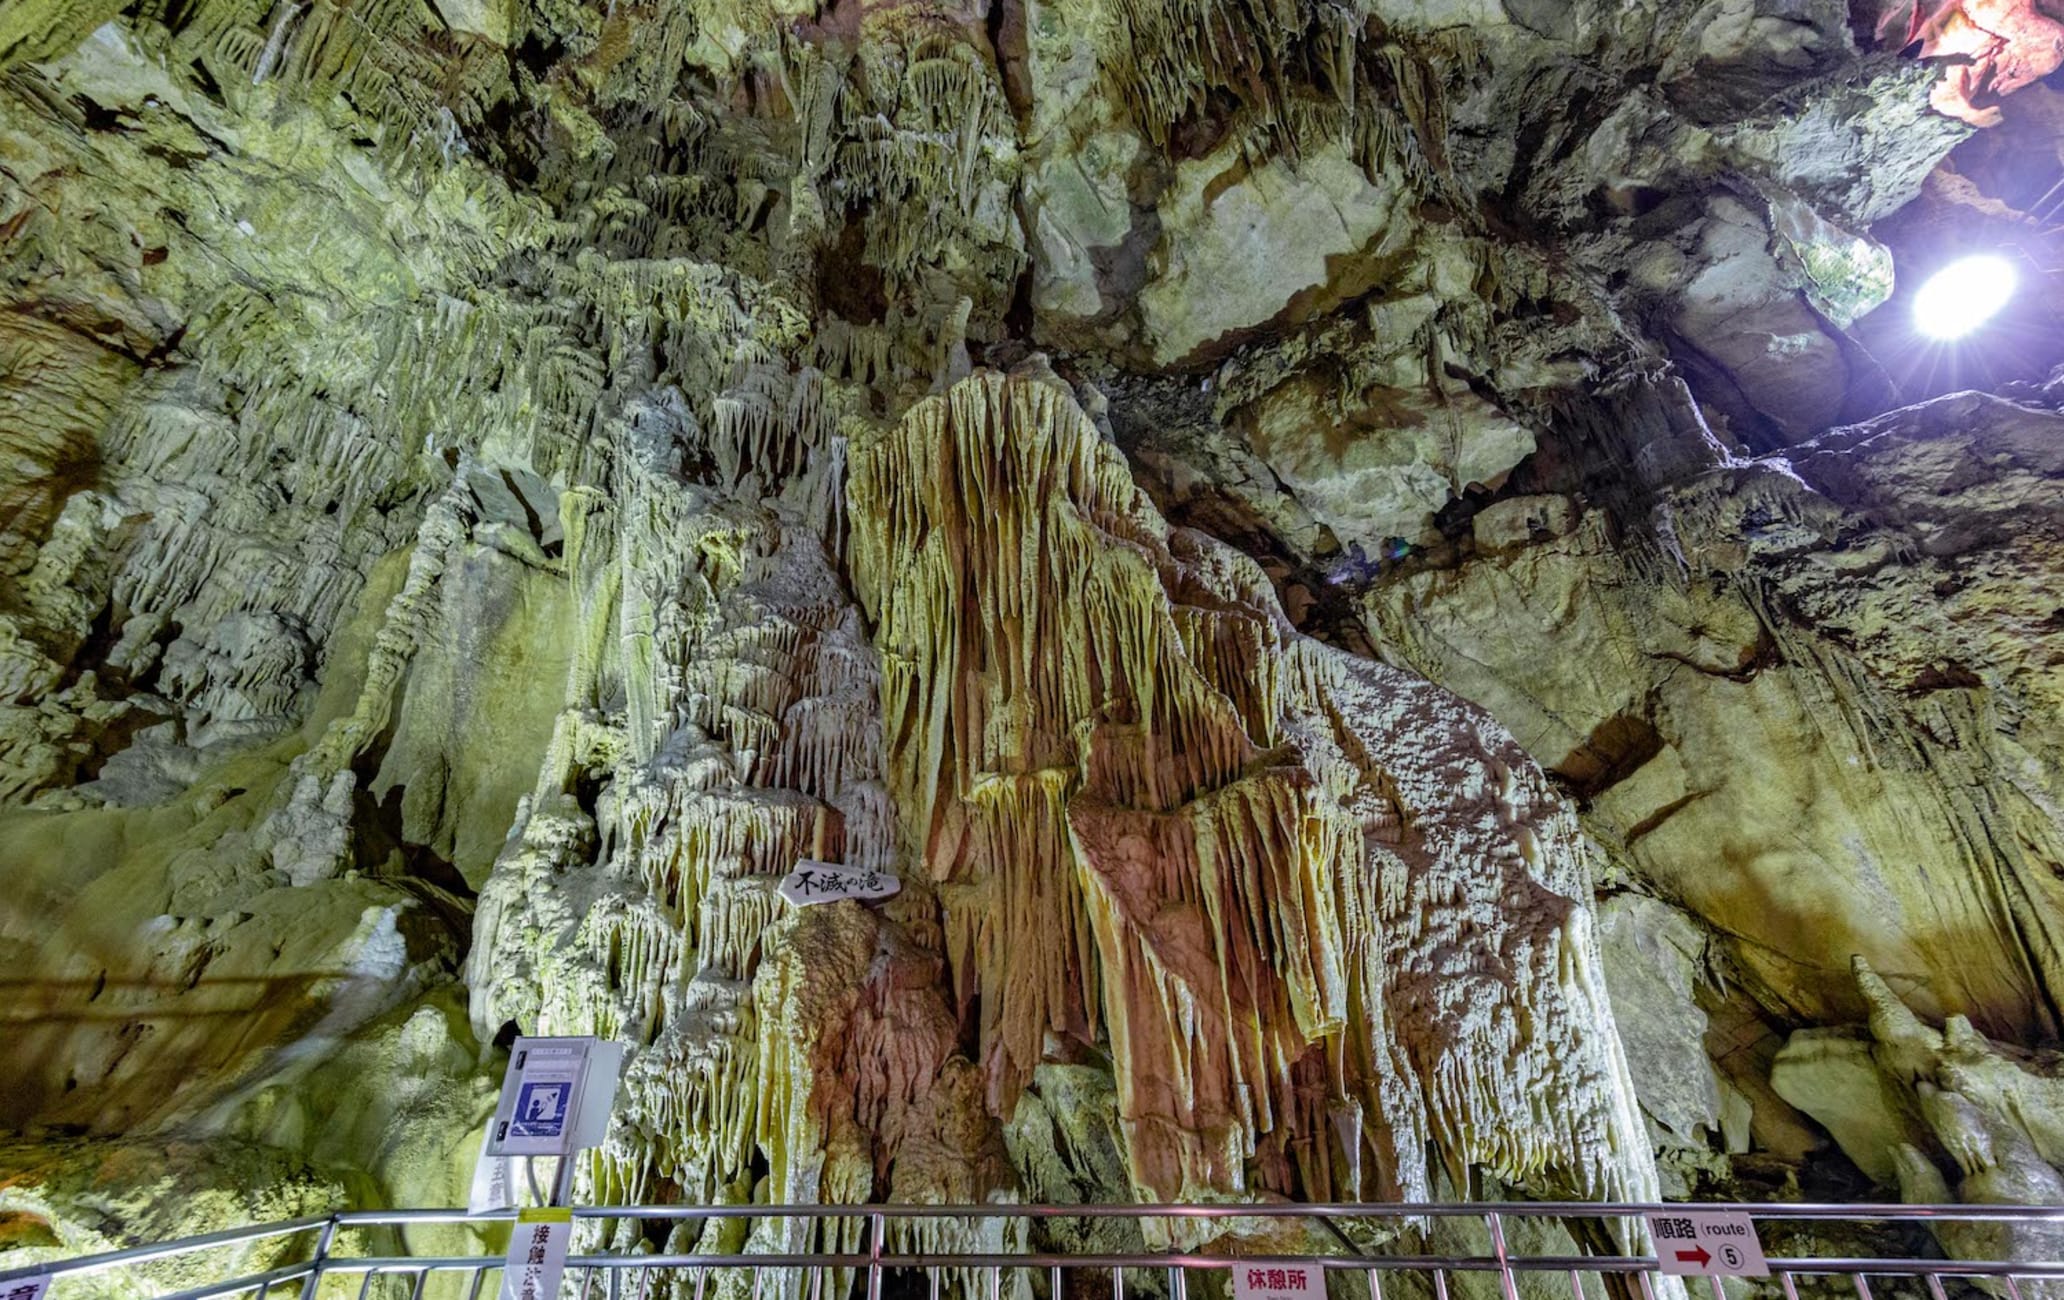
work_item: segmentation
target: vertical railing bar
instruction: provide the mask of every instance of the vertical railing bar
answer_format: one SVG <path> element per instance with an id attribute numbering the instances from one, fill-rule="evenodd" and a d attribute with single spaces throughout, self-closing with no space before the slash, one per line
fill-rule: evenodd
<path id="1" fill-rule="evenodd" d="M 703 1300 L 708 1267 L 698 1267 L 696 1271 L 696 1282 L 694 1292 L 694 1300 Z"/>
<path id="2" fill-rule="evenodd" d="M 621 1300 L 621 1284 L 623 1269 L 619 1268 L 610 1268 L 606 1275 L 605 1294 L 606 1300 Z"/>
<path id="3" fill-rule="evenodd" d="M 1866 1274 L 1859 1272 L 1852 1275 L 1852 1284 L 1857 1294 L 1859 1300 L 1874 1300 L 1872 1295 Z M 1716 1293 L 1718 1290 L 1718 1280 L 1716 1277 L 1715 1282 Z"/>
<path id="4" fill-rule="evenodd" d="M 1383 1292 L 1380 1274 L 1380 1270 L 1374 1265 L 1366 1269 L 1370 1300 L 1383 1300 Z"/>
<path id="5" fill-rule="evenodd" d="M 416 1271 L 415 1279 L 411 1289 L 410 1300 L 422 1300 L 423 1293 L 426 1286 L 429 1271 L 426 1267 Z"/>
<path id="6" fill-rule="evenodd" d="M 254 1300 L 264 1300 L 268 1292 L 272 1282 L 268 1280 L 260 1283 L 254 1295 Z"/>
<path id="7" fill-rule="evenodd" d="M 1790 1272 L 1780 1272 L 1778 1275 L 1786 1300 L 1799 1300 L 1794 1277 Z M 1946 1296 L 1939 1299 L 1946 1300 Z"/>
<path id="8" fill-rule="evenodd" d="M 867 1300 L 881 1300 L 882 1280 L 881 1256 L 884 1248 L 885 1230 L 885 1215 L 878 1212 L 870 1216 L 871 1229 L 867 1289 Z"/>
<path id="9" fill-rule="evenodd" d="M 1507 1249 L 1501 1214 L 1494 1211 L 1485 1216 L 1489 1228 L 1500 1273 L 1501 1286 L 1505 1300 L 1520 1300 Z"/>
<path id="10" fill-rule="evenodd" d="M 2006 1284 L 2012 1300 L 2022 1300 L 2022 1295 L 2015 1276 L 2010 1273 L 2001 1275 Z"/>
<path id="11" fill-rule="evenodd" d="M 761 1292 L 761 1285 L 765 1269 L 754 1267 L 750 1270 L 752 1278 L 750 1292 L 751 1300 L 759 1300 Z"/>
<path id="12" fill-rule="evenodd" d="M 989 1286 L 988 1290 L 989 1300 L 1000 1300 L 1001 1292 L 1001 1267 L 991 1267 L 989 1271 Z"/>
<path id="13" fill-rule="evenodd" d="M 1572 1300 L 1586 1300 L 1581 1274 L 1578 1269 L 1572 1268 L 1569 1272 L 1569 1278 L 1572 1290 Z"/>
<path id="14" fill-rule="evenodd" d="M 934 1266 L 927 1270 L 928 1276 L 928 1300 L 940 1300 L 941 1290 L 941 1268 Z"/>
<path id="15" fill-rule="evenodd" d="M 485 1276 L 490 1266 L 484 1264 L 477 1267 L 473 1270 L 472 1281 L 468 1293 L 468 1300 L 478 1300 L 484 1285 Z"/>
<path id="16" fill-rule="evenodd" d="M 1446 1270 L 1437 1267 L 1433 1269 L 1436 1300 L 1449 1300 L 1449 1290 Z"/>
<path id="17" fill-rule="evenodd" d="M 1716 1275 L 1709 1275 L 1708 1280 L 1715 1300 L 1728 1300 L 1720 1277 Z M 1867 1293 L 1862 1300 L 1871 1300 Z"/>
<path id="18" fill-rule="evenodd" d="M 1049 1300 L 1062 1300 L 1063 1279 L 1061 1266 L 1057 1264 L 1050 1267 L 1049 1282 Z"/>
<path id="19" fill-rule="evenodd" d="M 370 1290 L 374 1278 L 378 1275 L 380 1270 L 376 1268 L 369 1268 L 363 1278 L 359 1294 L 359 1300 L 365 1300 Z"/>
<path id="20" fill-rule="evenodd" d="M 1656 1300 L 1651 1273 L 1645 1270 L 1636 1274 L 1639 1280 L 1643 1300 Z"/>
<path id="21" fill-rule="evenodd" d="M 1931 1272 L 1924 1274 L 1932 1300 L 1948 1300 L 1947 1295 L 1939 1274 Z"/>
<path id="22" fill-rule="evenodd" d="M 1126 1300 L 1125 1279 L 1126 1268 L 1120 1266 L 1112 1269 L 1113 1288 L 1112 1293 L 1112 1300 Z"/>
<path id="23" fill-rule="evenodd" d="M 311 1269 L 302 1290 L 302 1300 L 315 1300 L 319 1283 L 331 1250 L 338 1225 L 337 1215 L 333 1213 L 324 1223 L 319 1234 L 315 1251 L 311 1260 Z"/>

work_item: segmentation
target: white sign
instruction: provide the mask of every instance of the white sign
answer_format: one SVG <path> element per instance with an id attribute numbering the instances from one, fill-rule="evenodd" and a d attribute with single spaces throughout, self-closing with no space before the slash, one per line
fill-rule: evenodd
<path id="1" fill-rule="evenodd" d="M 476 1160 L 468 1197 L 468 1212 L 476 1215 L 513 1207 L 516 1203 L 510 1158 L 492 1155 L 488 1150 L 488 1143 L 484 1140 Z"/>
<path id="2" fill-rule="evenodd" d="M 1233 1268 L 1234 1300 L 1325 1300 L 1326 1292 L 1323 1270 L 1316 1264 L 1236 1264 Z"/>
<path id="3" fill-rule="evenodd" d="M 571 1233 L 571 1207 L 534 1207 L 520 1211 L 511 1237 L 499 1295 L 501 1300 L 556 1300 Z"/>
<path id="4" fill-rule="evenodd" d="M 1648 1212 L 1646 1218 L 1662 1274 L 1690 1276 L 1768 1276 L 1769 1270 L 1752 1217 L 1747 1212 L 1676 1209 L 1662 1212 Z"/>
<path id="5" fill-rule="evenodd" d="M 847 899 L 872 900 L 893 896 L 900 891 L 900 880 L 892 874 L 875 870 L 803 859 L 779 884 L 779 894 L 793 905 L 804 906 Z"/>
<path id="6" fill-rule="evenodd" d="M 601 1145 L 623 1055 L 622 1046 L 590 1037 L 553 1038 L 518 1038 L 514 1044 L 499 1103 L 483 1151 L 489 1157 L 567 1155 L 579 1149 Z"/>
<path id="7" fill-rule="evenodd" d="M 0 1300 L 41 1300 L 50 1285 L 51 1276 L 47 1273 L 0 1283 Z"/>

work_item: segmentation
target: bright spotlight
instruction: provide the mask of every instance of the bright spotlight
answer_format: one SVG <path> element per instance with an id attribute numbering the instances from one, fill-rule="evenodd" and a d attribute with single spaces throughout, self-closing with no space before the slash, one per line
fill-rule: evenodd
<path id="1" fill-rule="evenodd" d="M 1956 260 L 1935 273 L 1921 288 L 1914 301 L 1914 323 L 1919 332 L 1938 340 L 1955 340 L 1971 333 L 1998 312 L 2009 301 L 2017 284 L 2013 265 L 1997 255 L 1971 255 Z"/>

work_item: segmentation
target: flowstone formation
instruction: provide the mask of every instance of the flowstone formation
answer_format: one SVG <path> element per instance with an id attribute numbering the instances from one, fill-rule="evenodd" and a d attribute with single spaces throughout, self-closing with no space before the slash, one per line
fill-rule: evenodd
<path id="1" fill-rule="evenodd" d="M 1327 1199 L 1430 1199 L 1429 1151 L 1447 1162 L 1457 1187 L 1477 1165 L 1507 1181 L 1579 1197 L 1653 1194 L 1590 932 L 1587 867 L 1573 821 L 1514 743 L 1482 714 L 1425 682 L 1305 639 L 1287 625 L 1258 566 L 1208 537 L 1167 528 L 1064 386 L 1051 378 L 982 376 L 917 406 L 895 433 L 855 450 L 853 573 L 880 632 L 889 774 L 919 856 L 936 884 L 957 999 L 978 1007 L 989 1087 L 1005 1115 L 1056 1039 L 1109 1040 L 1131 1181 L 1143 1198 L 1176 1201 L 1268 1190 Z"/>
<path id="2" fill-rule="evenodd" d="M 1560 1196 L 2053 1197 L 2050 1051 L 2064 1028 L 2063 335 L 2054 251 L 2064 140 L 2058 0 L 1352 0 L 687 0 L 18 0 L 0 10 L 0 1024 L 0 1242 L 56 1252 L 334 1206 L 460 1202 L 510 1035 L 594 1032 L 632 1048 L 614 1129 L 578 1171 L 585 1198 L 699 1203 Z M 1921 343 L 1911 315 L 1923 274 L 1973 248 L 2012 259 L 2024 284 L 1995 327 L 1959 349 Z M 859 1222 L 734 1222 L 650 1247 L 781 1251 L 852 1244 Z M 799 908 L 777 883 L 802 858 L 894 874 L 894 898 Z M 908 1244 L 1142 1246 L 1127 1224 L 1048 1225 L 1040 1242 L 941 1218 Z"/>
<path id="3" fill-rule="evenodd" d="M 1320 645 L 1290 629 L 1253 562 L 1197 534 L 1170 533 L 1060 380 L 979 373 L 842 453 L 816 375 L 758 362 L 715 402 L 707 434 L 681 408 L 637 410 L 619 432 L 621 477 L 583 500 L 568 537 L 570 674 L 545 766 L 480 897 L 471 972 L 476 1026 L 617 1036 L 634 1047 L 611 1143 L 584 1165 L 584 1189 L 609 1202 L 967 1203 L 1021 1195 L 1002 1131 L 1046 1073 L 1108 1051 L 1122 1180 L 1096 1193 L 1165 1201 L 1275 1194 L 1422 1200 L 1435 1194 L 1430 1151 L 1458 1187 L 1476 1170 L 1548 1193 L 1645 1198 L 1655 1188 L 1589 933 L 1588 865 L 1572 818 L 1496 724 L 1430 684 Z M 883 907 L 787 905 L 774 885 L 803 857 L 899 872 L 905 889 Z M 746 1244 L 773 1250 L 852 1247 L 859 1219 L 814 1229 L 767 1220 Z M 852 520 L 847 566 L 877 631 L 873 646 L 831 563 L 841 517 Z M 942 1219 L 924 1230 L 965 1236 L 976 1227 Z M 718 1228 L 672 1248 L 716 1247 Z M 694 463 L 731 467 L 694 482 Z"/>

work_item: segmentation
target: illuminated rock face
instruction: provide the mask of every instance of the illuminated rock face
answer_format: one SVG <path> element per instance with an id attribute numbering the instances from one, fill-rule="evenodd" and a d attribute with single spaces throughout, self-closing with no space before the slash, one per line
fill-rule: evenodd
<path id="1" fill-rule="evenodd" d="M 979 373 L 843 453 L 823 422 L 817 379 L 760 369 L 750 421 L 722 417 L 712 447 L 761 434 L 751 507 L 626 454 L 614 493 L 581 500 L 569 528 L 567 566 L 579 589 L 614 594 L 565 627 L 578 652 L 546 764 L 480 897 L 471 970 L 475 1024 L 623 1037 L 637 1047 L 612 1143 L 587 1166 L 594 1193 L 613 1198 L 975 1201 L 1019 1191 L 1000 1131 L 1041 1064 L 1108 1045 L 1125 1161 L 1122 1195 L 1171 1200 L 1257 1194 L 1424 1199 L 1435 1193 L 1426 1155 L 1548 1192 L 1641 1198 L 1655 1189 L 1590 936 L 1589 865 L 1573 819 L 1513 741 L 1483 714 L 1426 682 L 1323 646 L 1291 629 L 1253 562 L 1203 536 L 1167 528 L 1058 379 Z M 911 886 L 878 909 L 789 906 L 775 886 L 800 857 L 899 870 Z M 852 521 L 847 563 L 869 618 L 844 595 L 824 544 L 841 514 Z M 849 457 L 843 512 L 825 496 Z"/>
<path id="2" fill-rule="evenodd" d="M 1995 392 L 1951 396 L 1886 328 L 1945 239 L 2000 242 L 2047 218 L 2024 159 L 2060 154 L 2054 3 L 1881 5 L 1879 30 L 1841 3 L 1537 0 L 839 2 L 28 0 L 0 7 L 0 945 L 1 1199 L 72 1247 L 331 1205 L 459 1201 L 509 1034 L 603 1033 L 632 1048 L 616 1125 L 578 1184 L 593 1199 L 717 1202 L 1776 1193 L 2038 1195 L 2056 1171 L 2049 1091 L 1999 1064 L 2055 1037 L 2064 981 L 2064 618 L 2064 405 L 2036 291 L 1962 373 Z M 778 883 L 803 858 L 895 875 L 894 897 L 797 908 Z M 823 1246 L 763 1227 L 673 1245 Z M 1115 1220 L 1054 1239 L 1111 1249 L 1145 1240 Z"/>
<path id="3" fill-rule="evenodd" d="M 984 1070 L 1004 1115 L 1055 1040 L 1110 1041 L 1129 1173 L 1145 1198 L 1179 1200 L 1269 1191 L 1338 1199 L 1430 1197 L 1429 1146 L 1458 1171 L 1478 1164 L 1506 1180 L 1583 1195 L 1644 1195 L 1653 1187 L 1604 997 L 1590 925 L 1589 871 L 1574 821 L 1512 739 L 1480 712 L 1424 681 L 1311 641 L 1288 626 L 1259 567 L 1217 541 L 1165 525 L 1065 387 L 1053 378 L 980 375 L 925 403 L 852 458 L 853 572 L 880 630 L 888 772 L 912 850 L 936 884 L 956 998 L 979 1009 Z"/>

